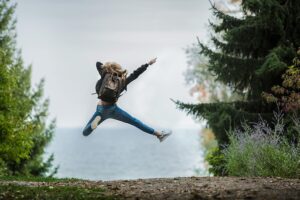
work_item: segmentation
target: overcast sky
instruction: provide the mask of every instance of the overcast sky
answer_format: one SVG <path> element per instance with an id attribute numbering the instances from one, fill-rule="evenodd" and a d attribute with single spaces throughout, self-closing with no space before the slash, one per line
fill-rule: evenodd
<path id="1" fill-rule="evenodd" d="M 186 102 L 196 102 L 193 98 L 189 96 L 189 86 L 185 85 L 183 72 L 187 69 L 187 62 L 184 48 L 196 42 L 197 35 L 202 40 L 206 40 L 208 19 L 211 13 L 208 0 L 98 0 L 91 0 L 87 1 L 81 0 L 19 0 L 16 12 L 17 22 L 17 44 L 21 48 L 25 64 L 33 64 L 33 83 L 37 83 L 42 78 L 46 78 L 45 89 L 45 96 L 50 98 L 50 117 L 57 117 L 57 127 L 83 127 L 95 111 L 97 100 L 96 95 L 92 96 L 98 76 L 95 65 L 96 61 L 106 62 L 111 61 L 116 61 L 131 72 L 154 57 L 158 57 L 157 63 L 153 65 L 136 80 L 128 86 L 128 91 L 119 100 L 118 105 L 122 108 L 151 126 L 155 128 L 197 128 L 201 127 L 192 118 L 176 108 L 169 98 L 177 99 Z M 112 120 L 108 120 L 101 125 L 107 127 L 125 127 L 129 126 Z"/>

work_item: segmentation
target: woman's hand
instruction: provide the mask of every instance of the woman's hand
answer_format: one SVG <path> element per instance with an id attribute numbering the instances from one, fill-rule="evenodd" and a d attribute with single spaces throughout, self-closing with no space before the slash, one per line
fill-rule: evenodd
<path id="1" fill-rule="evenodd" d="M 158 58 L 155 58 L 151 60 L 148 62 L 148 65 L 151 65 L 155 63 L 157 59 Z"/>

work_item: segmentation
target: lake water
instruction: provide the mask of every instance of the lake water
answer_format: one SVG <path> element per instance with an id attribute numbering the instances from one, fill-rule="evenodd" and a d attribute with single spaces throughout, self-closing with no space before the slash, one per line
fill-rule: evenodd
<path id="1" fill-rule="evenodd" d="M 204 171 L 202 159 L 202 152 L 200 148 L 200 137 L 197 130 L 173 130 L 173 134 L 161 144 L 158 139 L 135 128 L 125 129 L 102 129 L 98 127 L 90 136 L 86 137 L 81 134 L 81 129 L 56 129 L 54 137 L 52 141 L 46 149 L 47 153 L 46 156 L 53 152 L 55 157 L 53 163 L 55 166 L 59 165 L 59 169 L 55 177 L 70 177 L 94 180 L 111 180 L 128 179 L 149 178 L 166 177 L 189 176 L 197 175 L 196 170 Z"/>

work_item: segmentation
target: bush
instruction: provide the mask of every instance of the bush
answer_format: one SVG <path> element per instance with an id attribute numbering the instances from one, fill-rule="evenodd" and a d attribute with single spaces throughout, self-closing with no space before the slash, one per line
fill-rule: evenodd
<path id="1" fill-rule="evenodd" d="M 208 150 L 207 154 L 205 158 L 205 159 L 209 164 L 210 165 L 208 170 L 210 174 L 212 174 L 218 176 L 222 176 L 227 175 L 227 172 L 225 166 L 225 160 L 224 155 L 220 149 L 218 148 L 220 147 L 215 147 L 213 148 Z"/>
<path id="2" fill-rule="evenodd" d="M 224 152 L 225 167 L 229 175 L 236 176 L 260 176 L 277 177 L 296 178 L 300 178 L 300 154 L 299 133 L 297 139 L 290 142 L 287 138 L 287 132 L 284 126 L 283 114 L 280 112 L 278 113 L 274 113 L 274 125 L 272 129 L 262 118 L 258 123 L 255 123 L 251 125 L 244 123 L 242 130 L 236 130 L 229 133 L 230 144 L 224 149 L 223 154 Z M 300 128 L 298 123 L 294 123 L 296 131 Z M 292 121 L 297 122 L 297 119 Z"/>
<path id="3" fill-rule="evenodd" d="M 5 162 L 0 158 L 0 177 L 3 176 L 8 175 L 8 170 Z"/>

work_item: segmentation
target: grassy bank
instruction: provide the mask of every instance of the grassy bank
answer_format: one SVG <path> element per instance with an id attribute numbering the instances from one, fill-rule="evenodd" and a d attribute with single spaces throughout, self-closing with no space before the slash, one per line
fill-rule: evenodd
<path id="1" fill-rule="evenodd" d="M 111 195 L 105 194 L 105 190 L 98 184 L 92 184 L 88 181 L 81 180 L 75 179 L 59 179 L 53 178 L 31 177 L 0 177 L 0 199 L 10 200 L 11 199 L 47 199 L 70 199 L 74 200 L 95 199 L 117 199 Z"/>

